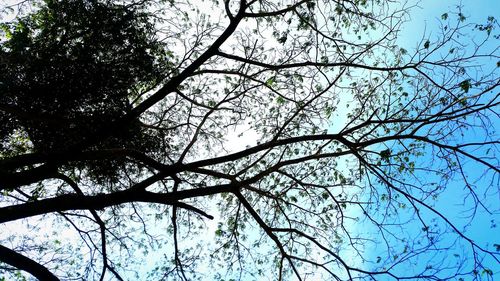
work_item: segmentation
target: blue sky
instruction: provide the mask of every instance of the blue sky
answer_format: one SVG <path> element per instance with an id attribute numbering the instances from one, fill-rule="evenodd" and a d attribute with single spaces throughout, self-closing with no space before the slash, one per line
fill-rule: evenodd
<path id="1" fill-rule="evenodd" d="M 470 208 L 472 204 L 470 199 L 464 199 L 463 183 L 459 181 L 452 181 L 445 192 L 436 200 L 436 207 L 446 215 L 460 227 L 470 222 L 469 226 L 465 228 L 467 235 L 480 245 L 490 250 L 494 249 L 492 244 L 500 244 L 500 228 L 494 226 L 500 221 L 499 210 L 500 203 L 498 191 L 498 187 L 492 186 L 488 179 L 481 179 L 483 169 L 475 163 L 470 163 L 465 165 L 470 177 L 479 179 L 476 183 L 478 193 L 482 195 L 485 203 L 498 213 L 489 214 L 481 210 L 474 216 L 473 220 L 469 221 L 471 213 Z M 416 47 L 425 34 L 432 39 L 439 34 L 439 21 L 443 13 L 457 10 L 456 6 L 461 3 L 459 1 L 443 0 L 438 1 L 432 0 L 426 0 L 420 2 L 420 8 L 414 8 L 411 14 L 411 20 L 405 24 L 399 38 L 401 44 L 410 50 Z M 463 1 L 461 11 L 467 19 L 467 22 L 485 23 L 488 16 L 500 17 L 500 0 L 479 0 L 477 1 Z M 496 273 L 494 279 L 500 275 L 500 264 L 490 258 L 486 263 L 492 271 Z M 463 137 L 468 140 L 483 140 L 485 136 L 481 132 L 471 132 Z M 499 129 L 498 119 L 494 119 L 494 129 Z M 452 260 L 455 254 L 450 252 L 446 259 Z M 443 237 L 445 243 L 452 242 L 450 237 Z M 497 48 L 494 41 L 488 47 Z M 484 64 L 496 62 L 484 61 Z M 492 183 L 498 183 L 498 179 Z"/>
<path id="2" fill-rule="evenodd" d="M 445 190 L 434 200 L 429 200 L 432 205 L 477 244 L 487 250 L 495 250 L 494 244 L 500 244 L 500 226 L 496 226 L 500 220 L 500 202 L 498 184 L 498 175 L 491 174 L 485 176 L 483 172 L 486 168 L 472 161 L 462 163 L 469 179 L 473 182 L 475 190 L 482 201 L 493 213 L 488 213 L 480 208 L 473 216 L 473 209 L 474 203 L 460 177 L 452 178 L 447 185 Z M 424 0 L 410 12 L 410 19 L 404 24 L 398 37 L 400 47 L 407 49 L 410 54 L 417 48 L 421 48 L 424 41 L 428 39 L 432 42 L 439 37 L 441 17 L 445 13 L 449 14 L 448 20 L 452 23 L 457 22 L 458 5 L 462 6 L 460 11 L 466 18 L 465 24 L 472 23 L 484 24 L 489 16 L 500 17 L 500 0 L 469 1 L 443 0 L 439 1 L 431 0 Z M 393 273 L 411 276 L 411 272 L 419 272 L 427 266 L 443 267 L 448 266 L 453 267 L 462 261 L 465 268 L 472 270 L 472 254 L 469 244 L 452 233 L 437 235 L 440 240 L 439 245 L 451 248 L 447 250 L 426 250 L 410 262 L 404 263 L 394 269 Z M 374 261 L 381 255 L 382 263 L 373 265 L 383 266 L 384 261 L 391 262 L 386 249 L 383 245 L 369 245 L 367 254 Z M 435 228 L 443 231 L 447 225 L 440 219 L 436 219 L 435 214 L 421 210 L 422 217 L 427 224 L 431 225 L 436 224 Z M 479 252 L 479 259 L 484 258 L 483 265 L 494 272 L 493 281 L 500 276 L 500 264 Z M 484 131 L 467 130 L 460 142 L 467 142 L 484 141 L 485 137 Z M 417 220 L 405 225 L 401 231 L 401 235 L 410 235 L 414 232 L 421 231 L 422 225 Z M 381 236 L 376 229 L 364 224 L 360 228 L 355 222 L 351 229 L 358 232 L 363 231 L 368 235 Z M 466 35 L 479 40 L 485 33 L 473 31 L 471 24 Z M 488 66 L 496 67 L 496 62 L 488 58 L 477 62 L 482 65 L 487 65 L 486 69 L 491 70 Z M 425 181 L 440 181 L 439 177 L 429 174 L 421 173 L 417 176 L 425 177 Z M 401 220 L 410 219 L 412 215 L 407 210 L 400 210 L 399 216 Z M 487 49 L 492 50 L 499 47 L 497 41 L 491 39 L 489 45 L 483 46 Z M 493 122 L 491 131 L 500 129 L 497 117 Z M 428 154 L 419 161 L 431 161 L 434 155 Z M 375 280 L 394 280 L 386 275 L 381 275 Z M 446 276 L 453 271 L 445 269 L 439 276 Z M 329 129 L 334 132 L 340 128 L 338 125 Z M 466 280 L 472 280 L 473 276 L 461 276 Z M 442 54 L 446 55 L 448 49 L 443 48 Z M 480 156 L 484 149 L 475 151 Z M 471 44 L 472 40 L 459 43 Z M 359 216 L 359 212 L 354 211 L 353 215 Z M 403 243 L 394 248 L 403 248 Z M 489 137 L 498 139 L 498 135 Z M 434 58 L 439 58 L 439 51 Z M 499 32 L 498 27 L 494 34 Z"/>

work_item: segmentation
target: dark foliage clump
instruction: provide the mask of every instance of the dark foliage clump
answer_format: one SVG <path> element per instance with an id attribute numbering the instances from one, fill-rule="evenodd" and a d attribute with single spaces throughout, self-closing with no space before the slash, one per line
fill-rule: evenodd
<path id="1" fill-rule="evenodd" d="M 155 75 L 155 59 L 152 53 L 158 50 L 149 31 L 150 27 L 137 12 L 125 6 L 104 4 L 93 1 L 51 1 L 37 13 L 10 25 L 9 41 L 3 43 L 1 51 L 1 105 L 9 109 L 1 112 L 2 123 L 7 125 L 2 130 L 3 137 L 20 125 L 27 131 L 36 151 L 57 150 L 66 148 L 108 125 L 128 112 L 131 108 L 132 89 L 145 82 L 153 82 Z M 121 139 L 125 138 L 135 132 L 126 132 Z"/>
<path id="2" fill-rule="evenodd" d="M 155 83 L 160 71 L 156 59 L 161 51 L 161 45 L 155 41 L 152 24 L 148 23 L 146 15 L 134 7 L 95 1 L 67 0 L 62 1 L 48 0 L 39 11 L 14 22 L 1 25 L 8 41 L 0 42 L 0 144 L 3 152 L 17 149 L 12 140 L 13 136 L 25 135 L 34 152 L 48 153 L 65 151 L 77 146 L 81 149 L 129 148 L 144 151 L 151 150 L 148 137 L 138 124 L 133 123 L 118 129 L 113 125 L 132 109 L 131 101 L 137 97 L 141 90 Z M 100 138 L 95 136 L 112 129 L 117 131 Z M 90 137 L 95 140 L 86 141 Z"/>

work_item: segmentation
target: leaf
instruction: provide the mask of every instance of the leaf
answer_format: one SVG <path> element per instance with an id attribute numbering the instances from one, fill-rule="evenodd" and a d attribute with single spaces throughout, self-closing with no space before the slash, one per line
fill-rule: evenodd
<path id="1" fill-rule="evenodd" d="M 322 196 L 323 199 L 328 199 L 329 196 L 327 192 L 323 192 L 321 196 Z"/>
<path id="2" fill-rule="evenodd" d="M 428 49 L 430 45 L 430 41 L 428 39 L 424 44 L 424 48 L 427 49 Z"/>
<path id="3" fill-rule="evenodd" d="M 391 150 L 389 149 L 387 149 L 380 152 L 380 157 L 385 160 L 389 159 L 389 158 L 391 155 Z"/>
<path id="4" fill-rule="evenodd" d="M 460 98 L 458 101 L 460 104 L 461 105 L 464 107 L 467 106 L 467 97 L 462 97 L 464 98 Z"/>
<path id="5" fill-rule="evenodd" d="M 470 90 L 471 86 L 470 80 L 468 79 L 463 81 L 459 84 L 459 85 L 462 90 L 466 93 Z"/>
<path id="6" fill-rule="evenodd" d="M 287 37 L 288 36 L 284 35 L 276 40 L 278 41 L 278 42 L 282 44 L 283 44 L 287 41 Z"/>
<path id="7" fill-rule="evenodd" d="M 490 269 L 486 268 L 482 271 L 482 275 L 486 274 L 491 276 L 493 275 L 493 271 Z"/>
<path id="8" fill-rule="evenodd" d="M 445 13 L 441 15 L 442 20 L 447 20 L 448 16 L 448 15 L 449 14 Z"/>
<path id="9" fill-rule="evenodd" d="M 275 76 L 273 76 L 266 80 L 266 82 L 265 82 L 267 86 L 272 87 L 272 86 L 275 82 Z"/>
<path id="10" fill-rule="evenodd" d="M 277 103 L 280 104 L 280 105 L 285 103 L 285 99 L 283 97 L 279 96 L 278 96 L 276 100 Z"/>

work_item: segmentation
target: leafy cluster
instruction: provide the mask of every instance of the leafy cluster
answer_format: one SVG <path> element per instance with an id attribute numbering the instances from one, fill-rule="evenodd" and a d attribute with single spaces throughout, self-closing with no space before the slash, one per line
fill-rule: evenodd
<path id="1" fill-rule="evenodd" d="M 0 46 L 0 108 L 0 124 L 0 147 L 4 156 L 29 151 L 46 153 L 51 152 L 62 152 L 76 146 L 80 149 L 97 148 L 130 148 L 149 152 L 155 145 L 151 137 L 136 122 L 117 129 L 115 124 L 132 110 L 132 102 L 159 79 L 161 67 L 158 58 L 163 46 L 155 39 L 154 29 L 146 14 L 133 6 L 120 5 L 108 2 L 70 0 L 60 1 L 47 0 L 37 12 L 1 26 L 6 39 Z M 120 164 L 114 160 L 88 164 L 94 177 L 109 178 Z M 104 133 L 110 136 L 95 137 Z"/>
<path id="2" fill-rule="evenodd" d="M 11 147 L 7 143 L 13 132 L 26 131 L 35 151 L 45 151 L 64 150 L 81 142 L 93 134 L 104 130 L 131 110 L 131 100 L 137 97 L 137 89 L 155 81 L 159 73 L 155 53 L 161 51 L 159 44 L 155 42 L 151 26 L 144 15 L 132 7 L 94 1 L 56 1 L 48 0 L 38 12 L 2 26 L 7 39 L 0 47 L 1 62 L 0 67 L 0 104 L 3 109 L 0 113 L 2 147 L 2 151 Z M 109 139 L 99 144 L 100 147 L 138 145 L 134 140 L 142 134 L 137 128 L 129 128 L 120 137 Z"/>

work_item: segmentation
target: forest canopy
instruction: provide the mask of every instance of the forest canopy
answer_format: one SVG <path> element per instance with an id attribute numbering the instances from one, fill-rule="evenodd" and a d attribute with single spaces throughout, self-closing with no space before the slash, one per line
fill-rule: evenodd
<path id="1" fill-rule="evenodd" d="M 475 228 L 495 230 L 499 212 L 499 72 L 500 62 L 498 22 L 492 15 L 474 23 L 460 6 L 443 11 L 432 32 L 423 32 L 411 48 L 402 45 L 401 36 L 418 4 L 396 1 L 330 0 L 224 0 L 216 1 L 160 0 L 122 1 L 100 0 L 31 0 L 0 3 L 0 280 L 22 280 L 33 277 L 42 280 L 246 280 L 493 280 L 500 263 L 500 241 L 476 236 Z"/>

